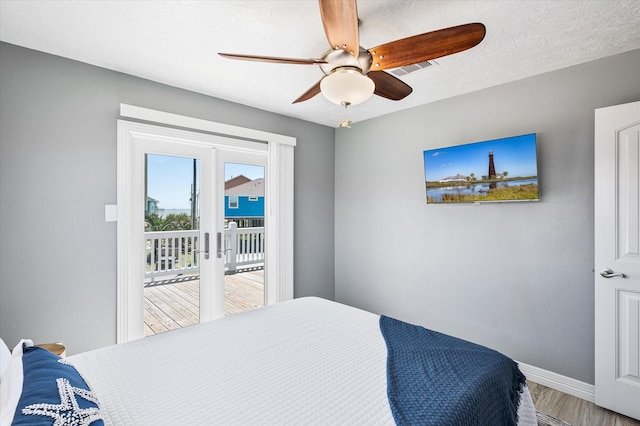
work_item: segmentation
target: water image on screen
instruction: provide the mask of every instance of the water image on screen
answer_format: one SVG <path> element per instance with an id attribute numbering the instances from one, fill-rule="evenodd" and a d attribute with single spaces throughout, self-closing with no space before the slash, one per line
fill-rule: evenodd
<path id="1" fill-rule="evenodd" d="M 426 194 L 427 203 L 471 203 L 492 202 L 539 201 L 537 164 L 536 133 L 505 138 L 428 150 L 424 151 L 424 163 Z"/>

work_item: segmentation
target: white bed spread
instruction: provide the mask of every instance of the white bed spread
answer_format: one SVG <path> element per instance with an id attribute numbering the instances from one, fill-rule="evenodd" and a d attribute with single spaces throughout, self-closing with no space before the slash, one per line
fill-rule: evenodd
<path id="1" fill-rule="evenodd" d="M 303 298 L 124 344 L 75 355 L 67 358 L 84 376 L 97 395 L 107 424 L 120 425 L 214 425 L 367 424 L 394 425 L 386 394 L 386 346 L 379 328 L 379 316 L 354 308 L 317 298 Z M 520 411 L 520 425 L 536 425 L 535 413 L 529 392 L 525 390 Z"/>

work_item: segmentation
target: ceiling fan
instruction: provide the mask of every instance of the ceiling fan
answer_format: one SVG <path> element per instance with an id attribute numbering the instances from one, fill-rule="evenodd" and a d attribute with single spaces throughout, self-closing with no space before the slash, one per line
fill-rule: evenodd
<path id="1" fill-rule="evenodd" d="M 373 94 L 395 101 L 403 99 L 412 92 L 412 87 L 383 70 L 406 66 L 446 56 L 472 48 L 483 40 L 486 30 L 482 23 L 472 23 L 429 32 L 390 42 L 368 49 L 362 48 L 359 43 L 358 18 L 356 0 L 319 0 L 320 11 L 325 33 L 331 49 L 318 59 L 305 59 L 225 53 L 218 53 L 223 57 L 233 59 L 290 64 L 319 65 L 325 76 L 292 103 L 296 103 L 308 100 L 322 92 L 325 97 L 335 103 L 346 107 L 366 101 Z"/>

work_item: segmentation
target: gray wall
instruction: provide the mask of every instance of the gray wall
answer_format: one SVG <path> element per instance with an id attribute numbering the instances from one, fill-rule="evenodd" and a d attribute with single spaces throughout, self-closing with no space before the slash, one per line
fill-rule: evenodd
<path id="1" fill-rule="evenodd" d="M 491 346 L 522 362 L 594 384 L 594 196 L 594 108 L 640 100 L 640 50 L 620 55 L 407 110 L 336 131 L 336 214 L 335 218 L 336 300 L 395 317 Z M 540 202 L 475 205 L 426 205 L 422 154 L 425 149 L 537 132 L 540 187 Z M 426 71 L 411 78 L 430 78 Z"/>
<path id="2" fill-rule="evenodd" d="M 295 297 L 314 295 L 330 299 L 334 297 L 333 218 L 334 192 L 334 132 L 332 128 L 278 115 L 8 44 L 0 43 L 0 336 L 11 346 L 24 336 L 39 342 L 63 341 L 71 354 L 115 343 L 116 335 L 116 223 L 104 221 L 104 205 L 116 202 L 116 123 L 120 103 L 124 103 L 297 137 L 295 151 Z"/>

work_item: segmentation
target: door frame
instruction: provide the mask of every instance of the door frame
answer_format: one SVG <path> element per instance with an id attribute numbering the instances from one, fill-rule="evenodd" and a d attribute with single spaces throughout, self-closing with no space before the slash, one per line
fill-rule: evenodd
<path id="1" fill-rule="evenodd" d="M 144 108 L 121 104 L 120 118 L 117 122 L 118 131 L 117 144 L 117 344 L 143 337 L 143 315 L 142 278 L 138 276 L 143 250 L 130 236 L 143 229 L 143 215 L 136 215 L 136 196 L 133 184 L 137 176 L 135 148 L 135 141 L 158 137 L 184 141 L 185 128 L 190 137 L 188 143 L 234 151 L 267 154 L 266 174 L 265 231 L 267 243 L 267 255 L 265 259 L 265 304 L 270 305 L 293 298 L 293 149 L 296 143 L 295 138 L 152 110 Z M 138 287 L 129 283 L 141 283 Z"/>

